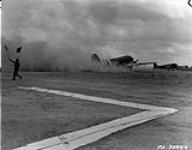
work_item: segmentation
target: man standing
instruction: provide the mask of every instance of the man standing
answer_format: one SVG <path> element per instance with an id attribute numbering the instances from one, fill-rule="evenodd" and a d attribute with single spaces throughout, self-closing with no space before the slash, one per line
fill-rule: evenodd
<path id="1" fill-rule="evenodd" d="M 9 61 L 13 63 L 14 65 L 13 77 L 12 80 L 16 80 L 16 77 L 20 77 L 18 78 L 22 79 L 22 76 L 18 74 L 20 66 L 20 61 L 17 57 L 15 60 L 15 61 L 10 58 L 9 57 Z"/>
<path id="2" fill-rule="evenodd" d="M 19 72 L 20 65 L 20 61 L 19 58 L 17 58 L 14 60 L 10 58 L 8 54 L 7 54 L 9 61 L 13 63 L 14 65 L 13 78 L 11 79 L 16 80 L 16 77 L 20 77 L 18 78 L 22 79 L 22 77 L 23 76 L 19 75 L 18 71 Z M 18 47 L 16 51 L 17 54 L 18 52 L 18 55 L 21 51 L 22 47 Z M 7 46 L 5 45 L 6 52 L 10 51 L 9 50 Z"/>

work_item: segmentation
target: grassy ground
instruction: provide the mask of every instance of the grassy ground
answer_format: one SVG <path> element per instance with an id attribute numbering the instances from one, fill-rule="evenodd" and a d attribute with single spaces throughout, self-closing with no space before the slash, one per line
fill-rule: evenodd
<path id="1" fill-rule="evenodd" d="M 38 73 L 41 76 L 37 77 L 37 75 L 34 80 L 28 80 L 27 78 L 33 78 L 29 73 L 25 75 L 26 79 L 22 81 L 11 81 L 7 78 L 3 78 L 3 83 L 2 94 L 3 98 L 2 105 L 2 149 L 7 150 L 33 142 L 43 139 L 66 133 L 82 129 L 105 122 L 121 117 L 137 113 L 142 110 L 138 110 L 130 108 L 124 108 L 108 104 L 104 104 L 91 102 L 82 101 L 78 99 L 37 92 L 21 90 L 17 89 L 17 86 L 25 84 L 29 86 L 39 86 L 44 87 L 44 81 L 49 82 L 49 80 L 52 82 L 55 80 L 48 78 L 52 76 L 50 74 L 46 74 L 42 75 Z M 55 83 L 51 83 L 53 90 L 54 88 L 54 84 L 57 85 L 57 80 Z"/>
<path id="2" fill-rule="evenodd" d="M 190 72 L 146 71 L 136 71 L 126 73 L 112 73 L 78 72 L 71 73 L 67 72 L 59 73 L 23 73 L 24 77 L 23 81 L 10 81 L 11 74 L 3 74 L 2 78 L 3 85 L 2 92 L 3 98 L 2 109 L 2 148 L 6 150 L 33 141 L 72 131 L 90 126 L 129 114 L 136 113 L 140 110 L 130 109 L 125 109 L 121 107 L 94 103 L 78 101 L 74 99 L 42 93 L 18 90 L 16 86 L 36 86 L 46 88 L 62 90 L 96 96 L 112 98 L 125 101 L 143 103 L 154 105 L 171 107 L 180 109 L 178 113 L 149 122 L 123 131 L 112 135 L 97 142 L 79 149 L 86 150 L 154 150 L 159 144 L 163 144 L 167 146 L 170 144 L 182 144 L 187 146 L 192 149 L 192 121 L 191 117 L 192 109 L 192 75 Z"/>

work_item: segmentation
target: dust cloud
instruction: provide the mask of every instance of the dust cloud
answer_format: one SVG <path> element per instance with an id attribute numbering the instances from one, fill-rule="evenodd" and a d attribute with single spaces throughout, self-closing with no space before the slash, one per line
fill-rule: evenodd
<path id="1" fill-rule="evenodd" d="M 40 2 L 36 0 L 24 1 L 14 0 L 16 1 L 10 1 L 4 2 L 3 19 L 3 32 L 2 45 L 6 45 L 10 48 L 9 55 L 13 57 L 18 57 L 14 54 L 15 49 L 20 45 L 24 47 L 20 57 L 22 64 L 22 69 L 30 71 L 47 71 L 78 70 L 89 70 L 96 67 L 93 63 L 91 63 L 90 57 L 92 53 L 99 49 L 99 47 L 106 47 L 108 40 L 109 25 L 114 24 L 117 17 L 117 9 L 113 3 L 105 1 L 101 2 L 84 2 L 64 0 L 65 1 L 44 1 Z M 5 50 L 3 52 L 3 66 L 7 65 Z M 11 13 L 15 11 L 15 14 Z"/>

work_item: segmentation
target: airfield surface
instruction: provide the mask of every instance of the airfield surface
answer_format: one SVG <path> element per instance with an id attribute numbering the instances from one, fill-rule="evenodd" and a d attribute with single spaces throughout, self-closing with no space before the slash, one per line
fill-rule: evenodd
<path id="1" fill-rule="evenodd" d="M 10 81 L 11 74 L 2 74 L 2 80 L 3 84 L 2 89 L 2 149 L 7 150 L 33 142 L 61 134 L 74 131 L 95 125 L 121 117 L 134 114 L 143 111 L 139 109 L 127 108 L 107 104 L 79 101 L 74 98 L 65 97 L 46 93 L 41 93 L 34 91 L 27 91 L 16 88 L 20 86 L 30 87 L 33 86 L 50 89 L 66 91 L 88 95 L 115 99 L 130 102 L 147 104 L 151 105 L 175 108 L 179 109 L 180 111 L 172 115 L 160 118 L 122 131 L 111 135 L 92 144 L 79 148 L 81 150 L 151 150 L 156 149 L 160 144 L 165 145 L 168 150 L 170 144 L 187 146 L 189 150 L 192 148 L 192 120 L 191 116 L 192 110 L 192 74 L 188 72 L 173 72 L 163 71 L 159 72 L 147 71 L 135 71 L 124 73 L 113 73 L 77 72 L 71 73 L 67 72 L 59 73 L 23 73 L 25 79 L 16 81 Z"/>

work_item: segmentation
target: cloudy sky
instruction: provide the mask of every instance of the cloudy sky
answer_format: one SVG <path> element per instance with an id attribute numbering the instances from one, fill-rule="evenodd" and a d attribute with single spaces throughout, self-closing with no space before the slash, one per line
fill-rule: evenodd
<path id="1" fill-rule="evenodd" d="M 182 65 L 192 65 L 192 8 L 187 4 L 187 0 L 104 0 L 27 0 L 7 0 L 3 2 L 2 20 L 3 30 L 3 38 L 16 43 L 25 45 L 25 51 L 34 49 L 26 47 L 32 43 L 37 43 L 42 42 L 47 44 L 47 47 L 51 47 L 51 54 L 56 53 L 60 55 L 65 54 L 70 54 L 70 59 L 75 59 L 79 55 L 83 57 L 88 57 L 92 52 L 96 52 L 106 58 L 113 57 L 125 54 L 130 54 L 138 58 L 142 61 L 157 61 L 161 64 L 172 62 L 178 63 Z"/>

